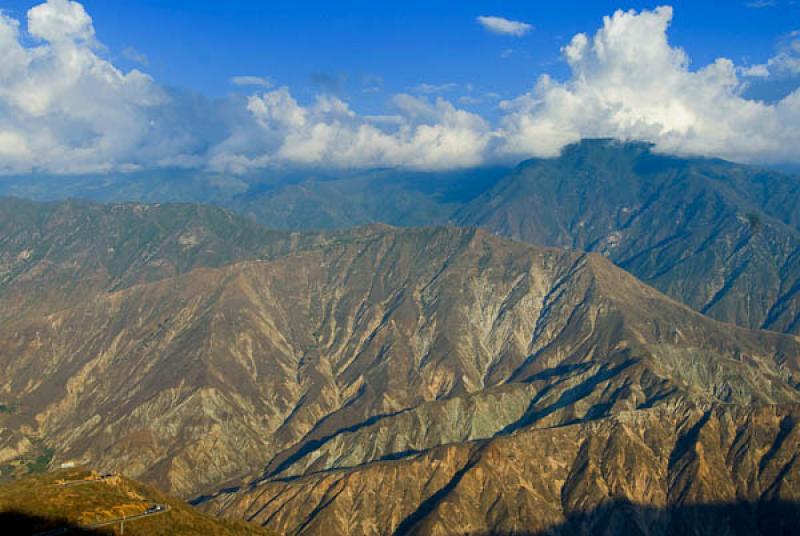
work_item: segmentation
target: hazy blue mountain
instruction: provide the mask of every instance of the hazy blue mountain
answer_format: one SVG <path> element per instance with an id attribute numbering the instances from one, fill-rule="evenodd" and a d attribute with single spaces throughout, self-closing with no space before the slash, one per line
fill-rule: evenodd
<path id="1" fill-rule="evenodd" d="M 378 169 L 362 171 L 286 170 L 270 170 L 241 176 L 176 169 L 105 175 L 61 176 L 51 175 L 10 177 L 0 178 L 0 195 L 13 196 L 43 201 L 79 198 L 100 202 L 143 202 L 152 203 L 177 202 L 210 203 L 232 209 L 273 228 L 299 230 L 344 228 L 376 222 L 381 222 L 401 226 L 413 226 L 446 222 L 462 206 L 488 189 L 509 172 L 508 168 L 489 167 L 447 172 L 417 172 L 392 169 Z"/>
<path id="2" fill-rule="evenodd" d="M 536 244 L 600 252 L 622 267 L 666 293 L 715 318 L 741 325 L 800 333 L 800 177 L 719 160 L 682 158 L 654 153 L 649 144 L 588 140 L 566 148 L 559 158 L 529 160 L 512 169 L 484 168 L 442 173 L 413 172 L 390 169 L 361 171 L 283 170 L 233 176 L 183 170 L 170 170 L 109 176 L 10 178 L 0 180 L 0 193 L 38 199 L 81 197 L 101 201 L 190 201 L 222 205 L 272 228 L 299 230 L 344 228 L 376 222 L 407 226 L 450 223 L 461 226 L 479 226 L 503 236 Z"/>
<path id="3" fill-rule="evenodd" d="M 595 140 L 568 147 L 558 159 L 527 161 L 489 190 L 458 211 L 454 218 L 459 225 L 478 225 L 501 235 L 529 242 L 599 252 L 648 283 L 715 318 L 744 325 L 793 332 L 800 332 L 800 236 L 798 232 L 800 181 L 797 177 L 716 160 L 684 159 L 653 153 L 647 144 Z"/>

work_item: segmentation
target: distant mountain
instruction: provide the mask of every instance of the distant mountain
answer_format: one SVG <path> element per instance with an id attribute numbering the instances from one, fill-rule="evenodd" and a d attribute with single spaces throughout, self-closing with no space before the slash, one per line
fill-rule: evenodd
<path id="1" fill-rule="evenodd" d="M 493 185 L 507 173 L 508 169 L 489 167 L 450 172 L 413 172 L 398 170 L 376 170 L 319 177 L 311 177 L 296 181 L 280 182 L 263 187 L 255 186 L 222 204 L 227 207 L 253 218 L 268 227 L 291 230 L 340 229 L 378 222 L 399 226 L 421 226 L 447 223 L 455 211 Z"/>
<path id="2" fill-rule="evenodd" d="M 698 500 L 729 497 L 728 467 L 748 484 L 747 500 L 796 497 L 795 465 L 783 463 L 784 449 L 794 449 L 794 413 L 800 402 L 800 340 L 792 336 L 717 323 L 647 286 L 599 255 L 530 246 L 475 229 L 443 228 L 401 229 L 380 225 L 327 233 L 271 232 L 220 209 L 182 205 L 100 205 L 70 202 L 44 205 L 10 200 L 2 208 L 0 251 L 5 274 L 0 292 L 0 403 L 10 410 L 0 414 L 0 465 L 13 462 L 40 443 L 52 450 L 54 464 L 73 458 L 139 478 L 183 497 L 223 494 L 195 501 L 216 513 L 250 518 L 285 533 L 322 533 L 324 527 L 362 527 L 352 533 L 381 534 L 418 526 L 461 481 L 500 469 L 492 463 L 476 474 L 463 464 L 478 445 L 513 445 L 519 471 L 553 466 L 551 496 L 509 498 L 525 487 L 513 486 L 498 499 L 498 508 L 550 508 L 553 520 L 622 496 L 606 483 L 590 489 L 592 501 L 579 494 L 568 511 L 554 497 L 570 497 L 569 465 L 579 465 L 575 451 L 597 427 L 634 467 L 652 462 L 671 471 L 646 474 L 628 498 L 655 507 L 674 504 L 643 490 L 696 472 L 686 490 L 714 489 Z M 701 430 L 692 424 L 718 414 L 735 449 L 712 437 L 699 454 L 680 455 Z M 457 492 L 475 508 L 460 526 L 452 515 L 442 530 L 469 532 L 490 499 L 477 486 Z M 531 437 L 570 443 L 560 456 L 527 446 Z M 781 417 L 764 420 L 756 441 L 748 431 L 751 408 Z M 624 418 L 643 422 L 630 437 L 616 432 Z M 658 441 L 640 456 L 626 441 Z M 605 467 L 602 451 L 580 451 L 598 467 Z M 378 496 L 388 514 L 367 501 Z M 614 482 L 616 467 L 602 477 Z M 697 456 L 714 458 L 691 466 Z M 319 502 L 312 493 L 327 489 Z M 24 298 L 35 287 L 36 300 Z"/>
<path id="3" fill-rule="evenodd" d="M 648 144 L 593 140 L 566 148 L 560 158 L 526 162 L 488 191 L 458 211 L 453 220 L 460 225 L 477 225 L 504 236 L 534 243 L 599 252 L 643 280 L 711 317 L 745 326 L 799 333 L 800 325 L 800 178 L 714 160 L 690 160 L 654 154 Z"/>
<path id="4" fill-rule="evenodd" d="M 288 230 L 339 229 L 377 222 L 400 226 L 447 224 L 479 226 L 499 235 L 536 244 L 599 252 L 657 289 L 714 318 L 747 327 L 800 333 L 800 177 L 716 160 L 688 159 L 653 153 L 649 144 L 588 140 L 566 148 L 560 158 L 526 161 L 512 171 L 495 168 L 436 173 L 377 170 L 353 172 L 273 171 L 238 178 L 183 170 L 91 177 L 6 178 L 0 181 L 0 192 L 46 200 L 74 196 L 107 201 L 198 201 L 219 204 L 272 228 Z"/>
<path id="5" fill-rule="evenodd" d="M 85 303 L 92 295 L 187 272 L 198 266 L 220 266 L 230 262 L 287 252 L 290 248 L 291 234 L 266 230 L 261 226 L 217 208 L 185 204 L 150 205 L 138 204 L 101 205 L 82 201 L 71 201 L 56 203 L 38 203 L 12 198 L 0 198 L 0 303 L 13 303 L 13 308 L 0 309 L 0 320 L 12 315 L 17 316 L 27 308 L 52 311 L 77 303 Z"/>
<path id="6" fill-rule="evenodd" d="M 95 176 L 46 176 L 0 177 L 0 195 L 17 197 L 40 201 L 51 201 L 77 198 L 101 202 L 132 202 L 155 203 L 179 202 L 208 203 L 226 207 L 274 229 L 295 230 L 339 229 L 379 222 L 401 226 L 413 226 L 445 223 L 460 207 L 492 186 L 509 171 L 503 167 L 487 167 L 456 171 L 436 172 L 418 172 L 393 169 L 379 169 L 360 171 L 272 170 L 241 176 L 182 170 L 166 170 Z"/>

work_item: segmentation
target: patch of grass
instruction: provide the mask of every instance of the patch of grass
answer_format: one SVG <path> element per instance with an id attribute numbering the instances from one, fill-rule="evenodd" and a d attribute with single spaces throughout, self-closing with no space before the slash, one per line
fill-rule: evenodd
<path id="1" fill-rule="evenodd" d="M 28 474 L 38 474 L 46 472 L 54 455 L 53 449 L 45 447 L 43 453 L 36 457 L 28 466 Z"/>
<path id="2" fill-rule="evenodd" d="M 33 444 L 33 448 L 18 457 L 0 465 L 0 482 L 10 480 L 16 480 L 24 477 L 30 475 L 46 473 L 54 456 L 54 450 L 48 447 L 40 440 L 33 438 L 29 438 Z"/>

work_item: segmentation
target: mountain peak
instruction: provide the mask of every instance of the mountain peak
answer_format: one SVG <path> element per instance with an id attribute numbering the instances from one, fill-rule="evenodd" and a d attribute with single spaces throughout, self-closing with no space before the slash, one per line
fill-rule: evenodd
<path id="1" fill-rule="evenodd" d="M 650 142 L 639 140 L 623 140 L 615 138 L 585 138 L 577 142 L 567 145 L 562 149 L 562 153 L 600 151 L 621 151 L 648 152 L 656 145 Z"/>

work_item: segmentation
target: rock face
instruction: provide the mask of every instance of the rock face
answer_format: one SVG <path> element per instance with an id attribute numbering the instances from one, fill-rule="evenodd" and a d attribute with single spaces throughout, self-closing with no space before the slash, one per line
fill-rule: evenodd
<path id="1" fill-rule="evenodd" d="M 76 459 L 142 479 L 185 497 L 228 490 L 200 503 L 218 514 L 247 517 L 284 533 L 324 533 L 327 526 L 351 534 L 530 532 L 572 523 L 591 526 L 595 508 L 622 522 L 629 511 L 656 527 L 669 527 L 675 516 L 655 510 L 739 497 L 743 500 L 792 499 L 797 488 L 794 466 L 796 404 L 800 403 L 800 341 L 793 336 L 739 328 L 712 320 L 650 288 L 599 255 L 529 246 L 470 228 L 400 229 L 378 226 L 328 233 L 273 233 L 218 209 L 176 205 L 31 204 L 8 200 L 2 222 L 0 305 L 0 403 L 15 410 L 0 416 L 5 452 L 17 452 L 25 437 L 54 449 L 55 461 Z M 626 499 L 642 508 L 613 503 Z"/>
<path id="2" fill-rule="evenodd" d="M 684 534 L 793 534 L 800 519 L 797 455 L 800 443 L 798 406 L 748 409 L 730 407 L 692 408 L 676 407 L 631 411 L 590 422 L 551 428 L 525 430 L 489 440 L 445 445 L 396 461 L 385 461 L 354 468 L 317 473 L 294 480 L 266 482 L 243 492 L 218 496 L 207 509 L 264 523 L 286 534 L 423 534 L 428 535 L 481 534 L 636 534 L 651 535 Z"/>

